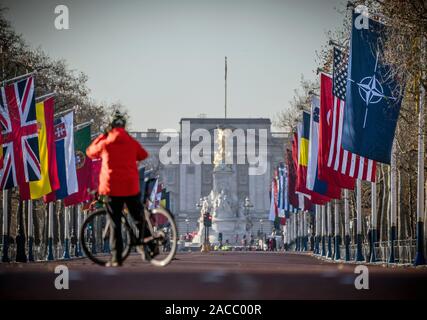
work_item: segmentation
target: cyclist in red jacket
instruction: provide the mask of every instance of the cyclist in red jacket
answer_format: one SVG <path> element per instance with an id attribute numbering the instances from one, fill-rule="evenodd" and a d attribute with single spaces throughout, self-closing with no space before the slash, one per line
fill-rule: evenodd
<path id="1" fill-rule="evenodd" d="M 139 175 L 137 166 L 137 162 L 148 158 L 148 152 L 133 138 L 129 135 L 125 129 L 126 121 L 125 117 L 118 111 L 116 111 L 111 122 L 111 130 L 97 137 L 87 149 L 86 152 L 87 156 L 92 159 L 101 158 L 102 162 L 99 185 L 99 194 L 109 196 L 110 200 L 110 205 L 113 212 L 113 221 L 112 232 L 110 232 L 110 242 L 112 257 L 111 262 L 106 266 L 120 266 L 123 248 L 121 228 L 121 213 L 125 204 L 135 221 L 142 221 L 142 215 L 143 209 L 140 200 L 140 194 Z"/>

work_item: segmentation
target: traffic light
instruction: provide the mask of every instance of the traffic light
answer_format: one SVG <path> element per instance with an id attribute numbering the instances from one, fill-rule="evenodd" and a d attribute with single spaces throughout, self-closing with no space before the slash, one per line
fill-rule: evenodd
<path id="1" fill-rule="evenodd" d="M 220 232 L 218 235 L 218 241 L 221 242 L 222 242 L 223 236 L 224 235 Z"/>
<path id="2" fill-rule="evenodd" d="M 204 226 L 207 227 L 211 227 L 212 225 L 212 215 L 211 217 L 210 212 L 209 214 L 208 212 L 204 214 Z"/>

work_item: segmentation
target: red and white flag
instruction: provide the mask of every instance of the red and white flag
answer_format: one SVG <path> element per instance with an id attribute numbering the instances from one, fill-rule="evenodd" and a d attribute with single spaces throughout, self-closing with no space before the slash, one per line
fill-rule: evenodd
<path id="1" fill-rule="evenodd" d="M 321 91 L 320 122 L 318 170 L 318 177 L 323 180 L 330 181 L 344 188 L 350 189 L 354 189 L 354 183 L 355 179 L 365 180 L 366 181 L 375 182 L 376 172 L 376 162 L 360 156 L 343 149 L 341 141 L 345 102 L 333 94 L 332 85 L 333 87 L 332 78 L 324 74 L 321 74 Z"/>

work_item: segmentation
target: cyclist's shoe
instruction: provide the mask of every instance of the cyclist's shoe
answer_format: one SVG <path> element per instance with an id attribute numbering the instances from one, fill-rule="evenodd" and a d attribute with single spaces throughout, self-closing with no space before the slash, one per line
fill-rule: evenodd
<path id="1" fill-rule="evenodd" d="M 120 263 L 116 261 L 110 261 L 108 262 L 107 262 L 105 266 L 108 267 L 118 267 L 122 266 L 122 263 Z"/>
<path id="2" fill-rule="evenodd" d="M 153 258 L 159 254 L 159 246 L 153 241 L 148 244 L 148 245 L 150 249 L 150 253 L 152 259 Z"/>
<path id="3" fill-rule="evenodd" d="M 142 256 L 145 261 L 149 261 L 151 260 L 159 254 L 159 248 L 157 244 L 153 241 L 151 241 L 146 244 L 147 245 L 139 246 L 138 248 L 138 252 L 139 250 L 140 254 L 143 249 L 143 253 Z"/>

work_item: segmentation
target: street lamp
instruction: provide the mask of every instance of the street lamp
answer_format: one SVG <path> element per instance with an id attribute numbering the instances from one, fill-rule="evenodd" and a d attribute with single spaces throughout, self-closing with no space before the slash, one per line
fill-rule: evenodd
<path id="1" fill-rule="evenodd" d="M 201 249 L 201 252 L 209 252 L 210 250 L 209 237 L 209 228 L 211 225 L 211 217 L 209 211 L 208 213 L 208 208 L 205 207 L 205 202 L 207 202 L 207 197 L 205 198 L 200 198 L 198 203 L 196 205 L 197 208 L 200 209 L 200 220 L 201 218 L 203 223 L 204 229 L 204 242 Z"/>
<path id="2" fill-rule="evenodd" d="M 245 210 L 246 222 L 247 220 L 246 227 L 246 231 L 251 231 L 253 225 L 251 220 L 250 213 L 250 209 L 254 207 L 253 206 L 249 198 L 247 196 L 244 201 L 244 202 L 243 206 Z"/>
<path id="3" fill-rule="evenodd" d="M 187 219 L 189 218 L 185 219 L 186 225 L 186 232 L 188 235 L 189 231 L 189 219 Z"/>
<path id="4" fill-rule="evenodd" d="M 249 245 L 250 243 L 249 249 L 253 245 L 252 242 L 253 237 L 252 233 L 252 229 L 253 225 L 250 214 L 250 209 L 254 207 L 253 206 L 251 202 L 247 196 L 244 201 L 243 208 L 244 206 L 244 211 L 246 218 L 246 226 L 245 230 L 250 236 Z"/>

